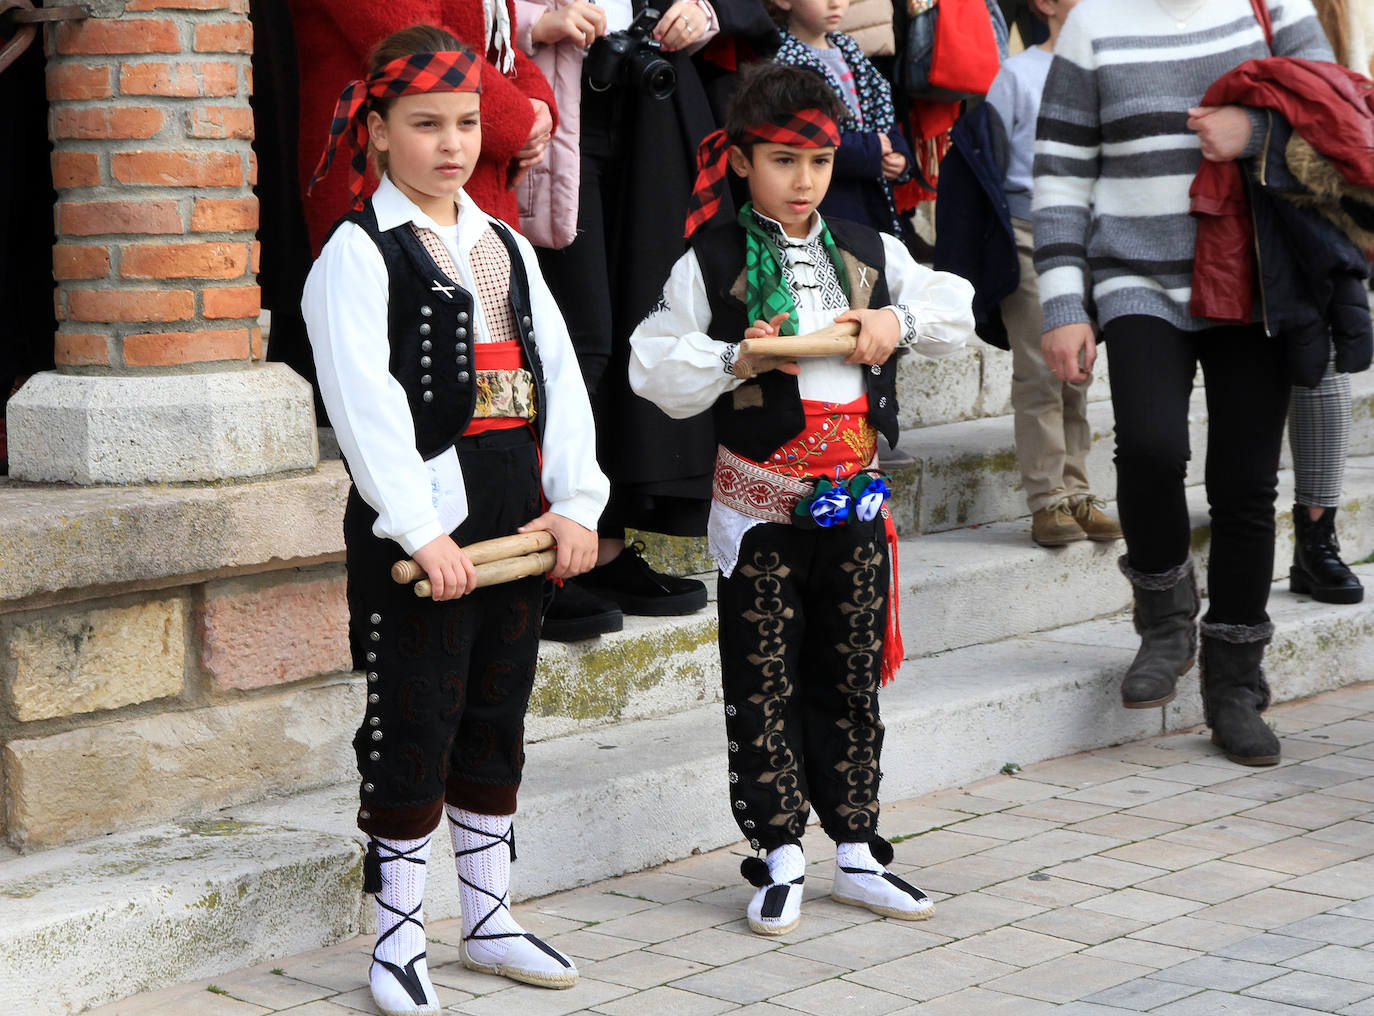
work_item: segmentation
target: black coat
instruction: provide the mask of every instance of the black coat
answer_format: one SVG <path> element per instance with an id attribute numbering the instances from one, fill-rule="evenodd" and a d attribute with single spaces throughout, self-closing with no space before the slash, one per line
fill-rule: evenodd
<path id="1" fill-rule="evenodd" d="M 1000 308 L 1003 300 L 1017 289 L 1020 279 L 1019 259 L 1009 208 L 1002 185 L 1008 160 L 1008 136 L 1000 118 L 989 103 L 983 102 L 959 118 L 952 131 L 952 146 L 940 165 L 936 207 L 936 236 L 934 267 L 966 278 L 975 288 L 973 306 L 976 333 L 983 341 L 1003 349 L 1010 347 Z"/>
<path id="2" fill-rule="evenodd" d="M 1268 333 L 1284 337 L 1291 383 L 1314 388 L 1325 373 L 1334 344 L 1337 371 L 1351 374 L 1369 368 L 1374 350 L 1374 334 L 1365 284 L 1370 269 L 1363 251 L 1339 226 L 1304 202 L 1313 195 L 1288 164 L 1287 151 L 1292 129 L 1281 117 L 1274 116 L 1267 147 L 1250 178 L 1250 193 L 1259 257 L 1263 320 Z M 1374 216 L 1374 203 L 1349 199 L 1343 204 L 1357 215 Z"/>

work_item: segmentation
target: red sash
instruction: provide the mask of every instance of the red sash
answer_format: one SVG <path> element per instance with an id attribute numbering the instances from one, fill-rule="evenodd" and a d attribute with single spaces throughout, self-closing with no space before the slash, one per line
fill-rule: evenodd
<path id="1" fill-rule="evenodd" d="M 511 371 L 526 368 L 522 349 L 518 340 L 473 343 L 474 373 L 478 375 L 477 383 L 479 387 L 483 383 L 479 372 L 500 370 Z M 530 421 L 523 417 L 474 417 L 464 431 L 465 436 L 497 430 L 511 429 L 528 425 Z"/>
<path id="2" fill-rule="evenodd" d="M 872 464 L 877 448 L 877 432 L 868 419 L 868 400 L 866 394 L 851 402 L 842 404 L 803 399 L 805 423 L 801 432 L 764 461 L 756 463 L 762 468 L 794 478 L 827 478 L 836 482 L 848 479 Z"/>

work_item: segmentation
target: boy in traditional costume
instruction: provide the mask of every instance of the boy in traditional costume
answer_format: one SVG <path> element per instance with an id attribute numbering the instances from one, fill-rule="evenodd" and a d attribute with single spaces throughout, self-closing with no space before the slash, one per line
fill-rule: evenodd
<path id="1" fill-rule="evenodd" d="M 723 129 L 705 138 L 698 153 L 699 174 L 686 229 L 692 247 L 674 266 L 658 305 L 632 334 L 631 387 L 675 418 L 714 408 L 718 453 L 707 539 L 719 566 L 718 610 L 732 813 L 751 846 L 767 856 L 747 859 L 741 871 L 758 889 L 747 909 L 750 928 L 761 935 L 783 935 L 799 923 L 805 865 L 800 843 L 812 806 L 838 850 L 833 898 L 888 916 L 914 920 L 930 916 L 933 904 L 925 894 L 884 869 L 893 851 L 877 832 L 881 743 L 878 690 L 902 660 L 893 582 L 895 534 L 882 503 L 889 491 L 876 459 L 879 432 L 893 445 L 898 435 L 895 350 L 911 348 L 931 356 L 952 354 L 973 333 L 972 288 L 962 279 L 918 266 L 898 239 L 850 222 L 822 220 L 816 210 L 830 182 L 842 108 L 821 77 L 797 68 L 760 63 L 743 71 Z M 859 330 L 853 354 L 793 360 L 741 351 L 740 339 L 807 333 L 836 322 L 856 322 Z M 699 232 L 719 208 L 727 165 L 747 183 L 750 199 L 735 221 Z"/>

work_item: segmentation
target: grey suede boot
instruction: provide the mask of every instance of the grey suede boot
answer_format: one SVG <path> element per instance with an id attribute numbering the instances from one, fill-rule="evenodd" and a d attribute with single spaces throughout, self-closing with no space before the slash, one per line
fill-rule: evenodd
<path id="1" fill-rule="evenodd" d="M 1200 602 L 1192 558 L 1164 573 L 1145 573 L 1134 570 L 1124 555 L 1118 561 L 1121 572 L 1131 581 L 1134 591 L 1134 626 L 1141 639 L 1141 645 L 1122 682 L 1121 691 L 1123 705 L 1127 708 L 1151 708 L 1164 706 L 1175 697 L 1178 678 L 1192 667 L 1197 653 L 1197 618 Z"/>
<path id="2" fill-rule="evenodd" d="M 1270 703 L 1270 692 L 1260 663 L 1274 630 L 1272 623 L 1250 626 L 1219 624 L 1204 622 L 1202 626 L 1201 685 L 1206 723 L 1212 730 L 1212 742 L 1222 748 L 1230 761 L 1249 766 L 1270 766 L 1280 762 L 1280 740 L 1260 716 Z"/>

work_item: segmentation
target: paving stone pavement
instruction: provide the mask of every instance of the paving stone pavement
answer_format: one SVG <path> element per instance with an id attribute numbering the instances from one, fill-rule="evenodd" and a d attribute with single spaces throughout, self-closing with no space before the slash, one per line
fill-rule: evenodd
<path id="1" fill-rule="evenodd" d="M 1284 763 L 1274 769 L 1245 769 L 1222 759 L 1200 729 L 1041 763 L 958 790 L 883 805 L 883 831 L 896 843 L 893 869 L 937 899 L 936 916 L 922 923 L 887 920 L 829 900 L 833 852 L 817 831 L 807 837 L 808 872 L 802 925 L 789 935 L 770 940 L 750 934 L 742 916 L 751 891 L 738 874 L 742 844 L 516 906 L 522 924 L 575 958 L 583 977 L 571 991 L 545 991 L 464 970 L 458 962 L 459 925 L 449 920 L 430 926 L 429 965 L 444 1011 L 473 1016 L 559 1016 L 576 1013 L 633 1016 L 840 1014 L 859 1016 L 1118 1016 L 1146 1012 L 1168 1016 L 1298 1016 L 1315 1012 L 1374 1016 L 1374 683 L 1275 708 L 1269 716 L 1284 740 Z M 365 984 L 370 937 L 98 1008 L 89 1016 L 351 1016 L 376 1012 Z"/>

